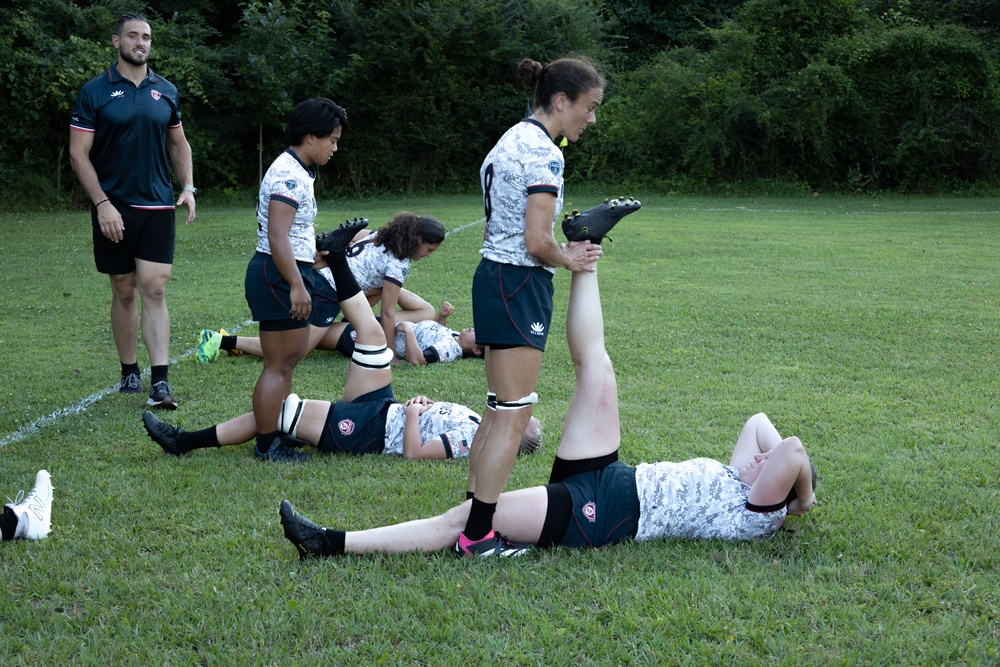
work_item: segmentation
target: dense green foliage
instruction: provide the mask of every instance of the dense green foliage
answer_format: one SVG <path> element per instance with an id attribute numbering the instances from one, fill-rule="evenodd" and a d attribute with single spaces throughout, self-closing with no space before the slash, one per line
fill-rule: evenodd
<path id="1" fill-rule="evenodd" d="M 180 88 L 186 132 L 194 150 L 197 182 L 206 192 L 241 193 L 250 190 L 281 147 L 284 118 L 296 100 L 326 94 L 348 108 L 350 123 L 339 154 L 325 170 L 318 189 L 347 193 L 476 188 L 479 162 L 502 131 L 522 115 L 530 95 L 516 83 L 516 62 L 525 55 L 546 62 L 566 53 L 583 53 L 601 63 L 610 82 L 597 126 L 571 152 L 567 177 L 612 183 L 665 183 L 682 190 L 768 178 L 814 188 L 935 190 L 997 184 L 1000 155 L 1000 40 L 997 30 L 1000 3 L 986 0 L 673 0 L 403 0 L 386 4 L 369 0 L 221 0 L 173 0 L 140 5 L 154 26 L 153 67 Z M 10 8 L 0 29 L 0 112 L 15 125 L 0 137 L 0 193 L 20 206 L 49 206 L 78 200 L 79 190 L 67 160 L 68 116 L 80 85 L 103 71 L 114 57 L 109 35 L 116 15 L 137 6 L 126 0 L 40 0 Z"/>
<path id="2" fill-rule="evenodd" d="M 812 187 L 935 189 L 994 179 L 1000 162 L 1000 83 L 995 57 L 969 29 L 946 23 L 935 27 L 909 22 L 893 27 L 870 19 L 847 0 L 817 3 L 810 0 L 752 0 L 741 6 L 737 20 L 702 34 L 712 42 L 709 48 L 688 47 L 666 51 L 645 65 L 622 76 L 622 92 L 609 103 L 609 122 L 596 131 L 601 140 L 588 151 L 594 175 L 627 157 L 638 161 L 639 172 L 696 183 L 764 178 L 801 182 Z M 628 142 L 642 136 L 637 148 Z"/>

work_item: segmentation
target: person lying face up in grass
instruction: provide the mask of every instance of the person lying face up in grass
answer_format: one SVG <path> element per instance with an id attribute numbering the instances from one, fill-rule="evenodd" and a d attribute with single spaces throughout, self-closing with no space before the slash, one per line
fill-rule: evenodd
<path id="1" fill-rule="evenodd" d="M 517 556 L 542 546 L 596 547 L 629 540 L 684 538 L 743 540 L 773 537 L 789 515 L 803 515 L 815 506 L 815 473 L 801 441 L 794 437 L 783 439 L 765 414 L 758 413 L 746 421 L 727 464 L 708 458 L 627 466 L 617 460 L 621 433 L 615 372 L 604 345 L 604 328 L 597 273 L 574 272 L 565 327 L 577 377 L 560 444 L 548 484 L 501 494 L 494 517 L 495 546 L 477 556 Z M 301 557 L 372 553 L 428 552 L 454 548 L 469 515 L 471 500 L 435 517 L 367 530 L 345 532 L 323 528 L 300 515 L 286 499 L 279 508 L 285 536 L 294 544 Z"/>

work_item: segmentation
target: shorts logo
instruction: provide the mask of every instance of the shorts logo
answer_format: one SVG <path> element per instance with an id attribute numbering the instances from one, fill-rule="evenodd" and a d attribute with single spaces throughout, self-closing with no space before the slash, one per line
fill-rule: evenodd
<path id="1" fill-rule="evenodd" d="M 352 434 L 355 428 L 354 422 L 350 419 L 342 419 L 338 424 L 338 428 L 342 435 L 348 436 Z"/>
<path id="2" fill-rule="evenodd" d="M 538 322 L 532 323 L 530 328 L 533 335 L 537 335 L 539 336 L 544 335 L 545 331 L 545 327 L 542 323 Z"/>
<path id="3" fill-rule="evenodd" d="M 583 515 L 587 518 L 589 522 L 596 523 L 596 506 L 595 502 L 591 501 L 583 506 L 582 511 Z"/>
<path id="4" fill-rule="evenodd" d="M 124 97 L 126 93 L 122 90 L 115 90 L 110 95 L 111 99 L 120 98 Z"/>
<path id="5" fill-rule="evenodd" d="M 334 317 L 331 316 L 326 318 L 325 317 L 324 324 L 329 325 L 333 323 Z"/>
<path id="6" fill-rule="evenodd" d="M 158 101 L 161 97 L 161 93 L 158 91 L 154 89 L 155 90 L 151 90 L 151 95 L 154 100 Z"/>
<path id="7" fill-rule="evenodd" d="M 352 330 L 350 333 L 350 337 L 352 341 L 356 341 L 357 336 L 357 332 Z"/>

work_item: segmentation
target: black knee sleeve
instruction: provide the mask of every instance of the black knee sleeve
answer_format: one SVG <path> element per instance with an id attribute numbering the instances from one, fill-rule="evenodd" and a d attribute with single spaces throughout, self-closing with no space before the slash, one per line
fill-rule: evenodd
<path id="1" fill-rule="evenodd" d="M 567 460 L 556 457 L 550 475 L 549 484 L 561 482 L 573 475 L 600 469 L 605 467 L 619 460 L 617 450 L 610 454 L 600 457 L 576 460 Z"/>

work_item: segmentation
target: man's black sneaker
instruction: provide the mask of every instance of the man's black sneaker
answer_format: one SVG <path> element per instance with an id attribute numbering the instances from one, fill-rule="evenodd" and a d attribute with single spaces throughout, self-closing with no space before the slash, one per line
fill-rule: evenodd
<path id="1" fill-rule="evenodd" d="M 172 396 L 173 389 L 166 380 L 160 380 L 152 385 L 146 405 L 153 407 L 158 407 L 171 410 L 177 408 L 177 400 Z"/>
<path id="2" fill-rule="evenodd" d="M 146 432 L 153 441 L 160 445 L 165 452 L 176 456 L 180 456 L 187 453 L 189 450 L 178 445 L 178 436 L 184 432 L 173 426 L 162 421 L 150 411 L 146 410 L 143 414 L 143 421 Z"/>
<path id="3" fill-rule="evenodd" d="M 534 544 L 512 542 L 494 530 L 478 541 L 469 541 L 464 533 L 460 533 L 454 549 L 457 556 L 470 557 L 514 557 L 523 555 L 535 549 Z"/>
<path id="4" fill-rule="evenodd" d="M 351 241 L 357 233 L 368 226 L 368 220 L 364 218 L 356 218 L 345 222 L 335 229 L 320 235 L 316 239 L 316 246 L 318 251 L 328 251 L 329 254 L 340 252 L 344 252 L 349 246 Z"/>
<path id="5" fill-rule="evenodd" d="M 296 512 L 288 500 L 281 500 L 279 513 L 285 536 L 296 548 L 301 560 L 313 557 L 328 555 L 326 547 L 327 542 L 325 538 L 324 529 Z"/>
<path id="6" fill-rule="evenodd" d="M 285 463 L 290 462 L 303 461 L 310 458 L 310 454 L 304 452 L 296 451 L 296 446 L 300 447 L 307 443 L 292 438 L 282 433 L 275 436 L 265 451 L 260 450 L 260 441 L 255 443 L 254 450 L 254 456 L 260 460 Z"/>
<path id="7" fill-rule="evenodd" d="M 599 244 L 612 228 L 625 216 L 638 210 L 641 206 L 641 202 L 632 198 L 605 199 L 601 204 L 581 212 L 574 209 L 571 213 L 566 213 L 562 222 L 562 229 L 568 241 L 588 241 Z"/>
<path id="8" fill-rule="evenodd" d="M 141 379 L 138 373 L 127 373 L 126 375 L 122 376 L 119 388 L 119 393 L 130 394 L 139 394 L 143 393 L 143 389 Z"/>

